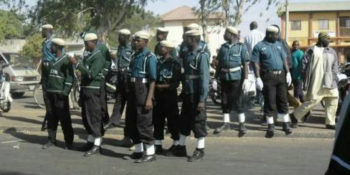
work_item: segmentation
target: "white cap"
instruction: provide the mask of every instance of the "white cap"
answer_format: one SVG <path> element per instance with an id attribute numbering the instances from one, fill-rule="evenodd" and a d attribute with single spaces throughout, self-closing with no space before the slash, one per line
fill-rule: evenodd
<path id="1" fill-rule="evenodd" d="M 134 34 L 136 36 L 134 37 L 139 37 L 139 38 L 148 40 L 150 38 L 150 34 L 148 32 L 144 31 L 139 31 Z"/>
<path id="2" fill-rule="evenodd" d="M 229 27 L 226 28 L 227 31 L 233 34 L 238 35 L 238 29 L 234 27 L 229 26 Z"/>
<path id="3" fill-rule="evenodd" d="M 50 24 L 45 24 L 44 26 L 43 24 L 41 28 L 44 29 L 53 29 L 53 26 Z"/>
<path id="4" fill-rule="evenodd" d="M 189 36 L 200 36 L 201 34 L 202 33 L 198 30 L 190 30 L 185 33 L 185 34 Z"/>
<path id="5" fill-rule="evenodd" d="M 65 45 L 65 41 L 63 39 L 59 38 L 53 38 L 52 40 L 52 44 L 53 43 L 59 46 L 64 46 Z"/>
<path id="6" fill-rule="evenodd" d="M 200 26 L 196 23 L 192 23 L 186 26 L 186 28 L 188 28 L 190 30 L 199 30 Z"/>
<path id="7" fill-rule="evenodd" d="M 169 48 L 175 48 L 176 47 L 175 44 L 167 40 L 164 40 L 160 42 L 161 46 Z"/>
<path id="8" fill-rule="evenodd" d="M 266 31 L 269 32 L 278 33 L 279 31 L 280 30 L 276 27 L 274 26 L 270 26 L 268 27 L 267 27 Z"/>
<path id="9" fill-rule="evenodd" d="M 87 33 L 86 35 L 85 33 L 84 40 L 85 41 L 91 41 L 99 39 L 98 38 L 98 36 L 94 33 Z"/>
<path id="10" fill-rule="evenodd" d="M 157 31 L 167 33 L 169 31 L 167 29 L 163 27 L 159 27 L 158 29 L 157 27 Z"/>
<path id="11" fill-rule="evenodd" d="M 117 32 L 120 34 L 127 35 L 131 35 L 131 34 L 130 30 L 126 29 L 122 29 Z"/>

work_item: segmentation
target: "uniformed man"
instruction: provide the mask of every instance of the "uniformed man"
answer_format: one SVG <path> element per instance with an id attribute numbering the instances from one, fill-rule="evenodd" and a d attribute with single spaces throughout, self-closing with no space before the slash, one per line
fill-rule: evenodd
<path id="1" fill-rule="evenodd" d="M 120 120 L 122 116 L 127 100 L 127 94 L 128 86 L 127 88 L 128 79 L 128 75 L 130 60 L 132 53 L 133 53 L 130 42 L 130 38 L 131 32 L 127 29 L 122 29 L 118 32 L 119 34 L 118 39 L 120 44 L 118 48 L 117 57 L 117 72 L 118 70 L 117 77 L 118 77 L 117 82 L 116 101 L 114 105 L 113 112 L 109 122 L 105 127 L 106 130 L 120 125 Z M 127 145 L 130 145 L 130 137 L 126 129 L 124 127 L 124 136 L 123 143 Z"/>
<path id="2" fill-rule="evenodd" d="M 161 41 L 166 40 L 167 40 L 168 32 L 169 32 L 168 29 L 167 29 L 163 27 L 158 27 L 160 28 L 157 28 L 156 38 L 157 40 L 157 44 L 156 44 L 154 52 L 158 59 L 159 58 L 161 57 Z M 176 58 L 177 56 L 176 49 L 172 49 L 171 53 L 170 53 L 173 58 Z"/>
<path id="3" fill-rule="evenodd" d="M 168 150 L 167 154 L 173 155 L 178 147 L 179 132 L 178 127 L 178 119 L 179 113 L 177 95 L 177 87 L 179 86 L 181 73 L 181 66 L 176 59 L 169 54 L 175 49 L 175 45 L 169 41 L 163 40 L 160 44 L 160 52 L 161 56 L 158 60 L 157 67 L 157 77 L 155 93 L 155 98 L 156 104 L 154 108 L 153 119 L 156 154 L 163 154 L 162 142 L 164 138 L 164 133 L 165 119 L 167 119 L 167 126 L 173 140 L 173 144 Z"/>
<path id="4" fill-rule="evenodd" d="M 183 79 L 184 84 L 183 85 L 184 95 L 180 118 L 180 131 L 179 148 L 175 155 L 186 157 L 187 153 L 185 143 L 187 136 L 189 136 L 192 130 L 196 139 L 197 137 L 197 146 L 192 156 L 191 155 L 188 159 L 190 162 L 202 159 L 204 157 L 205 139 L 207 134 L 206 123 L 206 113 L 205 104 L 209 87 L 209 54 L 200 47 L 200 41 L 201 33 L 197 30 L 191 30 L 186 33 L 186 39 L 187 45 L 189 49 L 185 56 L 183 61 L 184 73 Z"/>
<path id="5" fill-rule="evenodd" d="M 275 112 L 279 112 L 277 116 L 283 120 L 283 130 L 287 136 L 292 133 L 292 131 L 289 124 L 290 120 L 288 113 L 287 90 L 287 84 L 290 85 L 291 83 L 291 76 L 288 65 L 287 60 L 287 56 L 282 47 L 281 42 L 276 42 L 278 35 L 278 28 L 270 25 L 267 29 L 265 39 L 257 44 L 254 48 L 252 54 L 252 61 L 254 62 L 257 79 L 256 83 L 259 90 L 263 90 L 264 99 L 265 103 L 264 108 L 264 113 L 267 118 L 268 128 L 266 133 L 266 137 L 270 138 L 274 136 L 274 118 L 273 116 Z"/>
<path id="6" fill-rule="evenodd" d="M 81 73 L 81 86 L 80 103 L 82 107 L 82 113 L 83 123 L 88 134 L 87 143 L 83 148 L 83 150 L 89 150 L 83 155 L 87 157 L 100 152 L 101 151 L 101 147 L 103 132 L 103 125 L 101 108 L 101 99 L 100 101 L 101 90 L 100 92 L 102 78 L 101 75 L 105 65 L 105 60 L 103 55 L 101 51 L 97 48 L 97 44 L 98 38 L 96 34 L 92 33 L 87 33 L 84 38 L 85 49 L 88 51 L 81 62 L 78 62 L 74 57 L 70 57 L 70 60 Z"/>
<path id="7" fill-rule="evenodd" d="M 150 36 L 148 32 L 140 31 L 135 33 L 133 40 L 135 54 L 131 57 L 130 68 L 130 77 L 128 87 L 129 85 L 126 116 L 126 129 L 130 134 L 132 140 L 135 146 L 135 149 L 131 156 L 125 157 L 125 159 L 136 159 L 135 163 L 151 162 L 156 160 L 155 153 L 152 118 L 152 112 L 154 95 L 155 83 L 157 77 L 156 74 L 156 70 L 157 58 L 147 47 Z M 143 148 L 143 147 L 145 147 L 145 154 Z"/>
<path id="8" fill-rule="evenodd" d="M 52 115 L 51 112 L 50 106 L 48 105 L 49 101 L 48 97 L 46 93 L 46 84 L 49 73 L 49 63 L 56 58 L 56 55 L 53 53 L 51 51 L 52 40 L 55 36 L 53 33 L 53 26 L 50 24 L 46 24 L 41 27 L 42 33 L 42 37 L 46 39 L 42 42 L 42 51 L 41 70 L 41 82 L 43 94 L 43 97 L 45 105 L 46 113 L 43 121 L 41 131 L 45 130 L 47 123 L 47 116 Z"/>
<path id="9" fill-rule="evenodd" d="M 43 144 L 43 149 L 46 149 L 56 144 L 56 135 L 58 123 L 60 121 L 64 136 L 65 144 L 65 149 L 73 149 L 73 139 L 74 135 L 72 125 L 70 113 L 69 109 L 68 96 L 71 90 L 74 79 L 73 71 L 73 67 L 63 50 L 65 43 L 64 39 L 56 38 L 52 38 L 51 52 L 55 54 L 56 58 L 50 62 L 49 69 L 50 70 L 49 74 L 46 78 L 46 87 L 48 102 L 49 109 L 53 109 L 51 114 L 47 116 L 48 124 L 48 141 L 44 146 Z"/>
<path id="10" fill-rule="evenodd" d="M 248 91 L 247 86 L 248 70 L 249 54 L 247 49 L 245 45 L 238 40 L 238 30 L 233 27 L 227 27 L 224 36 L 224 38 L 227 42 L 221 46 L 217 57 L 218 65 L 217 65 L 215 77 L 221 81 L 222 95 L 222 107 L 224 115 L 224 124 L 219 128 L 217 128 L 214 132 L 215 135 L 226 129 L 230 129 L 230 116 L 234 110 L 238 114 L 239 128 L 238 127 L 240 137 L 246 134 L 245 121 L 245 115 L 243 111 L 242 102 L 241 100 L 242 88 L 245 93 Z"/>

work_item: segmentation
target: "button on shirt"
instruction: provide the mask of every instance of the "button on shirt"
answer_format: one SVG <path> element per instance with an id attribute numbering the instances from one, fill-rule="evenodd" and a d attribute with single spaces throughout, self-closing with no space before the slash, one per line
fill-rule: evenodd
<path id="1" fill-rule="evenodd" d="M 217 57 L 218 63 L 218 65 L 216 73 L 216 77 L 220 77 L 223 80 L 229 81 L 236 80 L 240 80 L 242 77 L 242 67 L 244 63 L 249 61 L 249 57 L 248 52 L 246 46 L 241 43 L 236 43 L 232 44 L 226 43 L 221 46 Z M 224 69 L 228 70 L 232 68 L 241 68 L 240 70 L 232 72 L 224 72 L 223 69 Z"/>
<path id="2" fill-rule="evenodd" d="M 120 70 L 128 68 L 130 63 L 130 59 L 132 52 L 133 52 L 130 44 L 126 44 L 128 45 L 123 46 L 125 45 L 119 45 L 118 50 L 117 57 L 118 61 L 117 62 L 118 70 Z"/>
<path id="3" fill-rule="evenodd" d="M 284 70 L 284 61 L 287 57 L 287 56 L 280 42 L 277 42 L 271 43 L 265 40 L 260 42 L 254 47 L 252 54 L 252 61 L 260 64 L 262 70 Z"/>
<path id="4" fill-rule="evenodd" d="M 184 60 L 183 64 L 184 68 L 184 79 L 185 77 L 184 86 L 184 90 L 185 94 L 199 94 L 200 98 L 199 100 L 200 102 L 204 102 L 207 96 L 207 95 L 209 88 L 209 60 L 210 58 L 208 53 L 204 51 L 203 53 L 200 49 L 200 47 L 191 52 L 188 52 L 185 57 Z"/>
<path id="5" fill-rule="evenodd" d="M 142 51 L 142 52 L 137 53 L 131 57 L 130 69 L 131 77 L 140 78 L 147 78 L 153 81 L 156 81 L 157 75 L 156 71 L 157 63 L 157 59 L 155 55 L 148 49 L 147 48 Z"/>

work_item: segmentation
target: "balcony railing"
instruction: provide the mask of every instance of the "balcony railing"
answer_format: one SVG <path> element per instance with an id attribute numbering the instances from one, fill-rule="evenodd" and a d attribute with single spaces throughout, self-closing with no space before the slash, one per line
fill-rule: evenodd
<path id="1" fill-rule="evenodd" d="M 350 38 L 350 27 L 340 27 L 340 36 L 349 36 Z"/>

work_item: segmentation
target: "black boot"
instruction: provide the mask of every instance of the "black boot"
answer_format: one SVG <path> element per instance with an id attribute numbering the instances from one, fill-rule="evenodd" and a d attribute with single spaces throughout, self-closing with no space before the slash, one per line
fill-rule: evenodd
<path id="1" fill-rule="evenodd" d="M 293 112 L 291 115 L 290 113 L 291 125 L 292 128 L 297 128 L 298 126 L 298 121 L 294 115 Z"/>
<path id="2" fill-rule="evenodd" d="M 172 145 L 166 152 L 165 155 L 171 157 L 176 156 L 176 152 L 179 146 Z"/>
<path id="3" fill-rule="evenodd" d="M 267 129 L 265 137 L 268 138 L 272 138 L 274 135 L 274 128 L 275 128 L 274 124 L 268 124 L 268 129 Z"/>
<path id="4" fill-rule="evenodd" d="M 133 146 L 132 139 L 131 141 L 130 137 L 125 136 L 121 142 L 121 146 L 124 147 L 129 147 Z"/>
<path id="5" fill-rule="evenodd" d="M 144 152 L 134 152 L 130 155 L 126 156 L 123 157 L 124 160 L 129 160 L 133 159 L 136 160 L 142 158 L 144 154 L 142 153 Z"/>
<path id="6" fill-rule="evenodd" d="M 151 162 L 156 161 L 156 156 L 154 155 L 144 155 L 143 157 L 135 161 L 135 163 L 147 163 Z"/>
<path id="7" fill-rule="evenodd" d="M 180 157 L 187 157 L 187 153 L 186 146 L 182 146 L 180 145 L 178 146 L 177 147 L 175 152 L 175 156 Z"/>
<path id="8" fill-rule="evenodd" d="M 53 146 L 56 146 L 56 141 L 53 141 L 49 139 L 47 143 L 42 146 L 42 149 L 47 149 Z"/>
<path id="9" fill-rule="evenodd" d="M 302 121 L 305 122 L 311 117 L 311 113 L 309 112 L 303 117 Z"/>
<path id="10" fill-rule="evenodd" d="M 200 160 L 202 160 L 205 154 L 204 151 L 204 149 L 200 149 L 196 148 L 196 149 L 191 157 L 188 158 L 188 162 L 192 162 Z"/>
<path id="11" fill-rule="evenodd" d="M 47 149 L 51 147 L 51 146 L 55 146 L 56 144 L 56 131 L 49 129 L 48 132 L 48 142 L 42 146 L 42 149 Z"/>
<path id="12" fill-rule="evenodd" d="M 86 152 L 87 151 L 91 149 L 94 145 L 94 143 L 92 142 L 88 142 L 83 145 L 84 146 L 79 147 L 79 150 L 82 151 Z"/>
<path id="13" fill-rule="evenodd" d="M 155 153 L 158 155 L 163 155 L 164 153 L 164 149 L 163 151 L 162 145 L 155 145 Z"/>
<path id="14" fill-rule="evenodd" d="M 244 123 L 239 123 L 239 129 L 238 127 L 239 132 L 238 136 L 241 137 L 243 137 L 247 132 L 247 130 Z"/>
<path id="15" fill-rule="evenodd" d="M 282 125 L 282 128 L 286 135 L 288 135 L 292 134 L 292 129 L 290 128 L 290 124 L 286 122 L 285 121 Z"/>
<path id="16" fill-rule="evenodd" d="M 72 144 L 67 144 L 66 142 L 64 149 L 69 150 L 76 150 L 76 147 Z"/>
<path id="17" fill-rule="evenodd" d="M 215 129 L 213 133 L 214 134 L 219 134 L 224 131 L 229 130 L 230 130 L 230 124 L 229 123 L 225 123 L 220 127 Z"/>
<path id="18" fill-rule="evenodd" d="M 101 151 L 102 151 L 100 146 L 94 145 L 89 151 L 85 152 L 84 156 L 87 157 L 97 154 L 101 153 Z"/>

